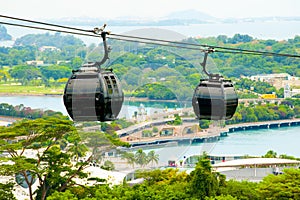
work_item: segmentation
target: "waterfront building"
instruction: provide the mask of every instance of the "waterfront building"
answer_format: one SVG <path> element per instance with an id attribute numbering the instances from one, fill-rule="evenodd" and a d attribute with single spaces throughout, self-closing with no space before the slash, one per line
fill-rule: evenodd
<path id="1" fill-rule="evenodd" d="M 298 87 L 300 86 L 300 78 L 298 77 L 292 76 L 287 73 L 279 73 L 277 74 L 267 74 L 251 76 L 249 79 L 255 81 L 267 82 L 268 83 L 275 87 L 277 89 L 283 88 L 287 85 Z"/>

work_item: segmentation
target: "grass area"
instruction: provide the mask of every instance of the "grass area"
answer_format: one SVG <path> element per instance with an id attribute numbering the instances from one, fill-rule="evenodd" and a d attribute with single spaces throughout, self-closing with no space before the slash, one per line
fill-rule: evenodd
<path id="1" fill-rule="evenodd" d="M 48 94 L 55 95 L 59 95 L 63 94 L 64 89 L 64 85 L 57 87 L 53 87 L 47 88 L 43 86 L 32 86 L 14 85 L 4 84 L 0 84 L 0 94 L 17 94 L 36 95 L 43 95 Z"/>

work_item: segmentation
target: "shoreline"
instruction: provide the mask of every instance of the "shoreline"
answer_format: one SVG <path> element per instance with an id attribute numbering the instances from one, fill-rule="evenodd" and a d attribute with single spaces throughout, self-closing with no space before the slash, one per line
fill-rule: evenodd
<path id="1" fill-rule="evenodd" d="M 284 125 L 282 126 L 294 126 L 294 123 L 300 124 L 300 118 L 295 118 L 293 119 L 277 120 L 267 121 L 253 122 L 234 124 L 226 125 L 225 128 L 227 133 L 234 132 L 240 130 L 262 129 L 265 129 L 269 127 L 272 128 L 278 127 L 278 123 L 283 123 Z M 38 94 L 18 93 L 0 93 L 0 98 L 1 96 L 6 97 L 16 97 L 21 96 L 28 97 L 32 96 L 41 97 L 60 97 L 63 95 L 61 94 Z M 125 97 L 124 101 L 141 102 L 178 102 L 175 100 L 149 100 L 146 98 L 126 97 Z M 1 99 L 0 102 L 1 104 Z"/>
<path id="2" fill-rule="evenodd" d="M 206 135 L 202 135 L 197 138 L 195 134 L 191 137 L 186 136 L 182 136 L 178 137 L 178 135 L 169 136 L 164 138 L 159 138 L 152 140 L 148 138 L 141 138 L 138 140 L 133 140 L 129 142 L 132 146 L 130 147 L 154 147 L 158 145 L 163 146 L 170 144 L 170 142 L 176 142 L 181 143 L 188 140 L 190 144 L 194 142 L 196 143 L 198 142 L 203 143 L 215 141 L 219 137 L 225 137 L 232 133 L 237 132 L 254 130 L 271 129 L 276 128 L 293 127 L 300 126 L 300 118 L 295 118 L 293 119 L 279 120 L 267 121 L 248 123 L 243 123 L 225 126 L 224 128 L 220 129 L 219 133 L 215 135 L 210 134 Z M 146 127 L 150 125 L 157 123 L 155 122 L 141 126 L 137 126 L 133 129 L 122 129 L 116 134 L 121 135 L 128 132 L 128 137 L 133 134 L 138 133 L 135 131 L 142 131 L 141 127 Z M 208 133 L 210 129 L 204 129 Z M 191 118 L 187 121 L 191 122 Z M 183 122 L 186 118 L 183 118 Z"/>
<path id="3" fill-rule="evenodd" d="M 26 96 L 46 96 L 44 97 L 52 96 L 54 97 L 63 96 L 63 92 L 62 94 L 47 94 L 37 93 L 33 94 L 27 93 L 0 93 L 0 98 L 1 96 L 5 97 L 9 97 Z M 158 100 L 145 98 L 129 97 L 124 97 L 124 101 L 142 102 L 164 102 L 175 103 L 180 102 L 184 102 L 186 101 L 169 100 Z"/>
<path id="4" fill-rule="evenodd" d="M 16 96 L 61 96 L 64 94 L 47 94 L 37 93 L 33 94 L 27 93 L 0 93 L 0 97 L 3 96 L 7 97 L 8 96 L 13 96 L 11 97 Z"/>

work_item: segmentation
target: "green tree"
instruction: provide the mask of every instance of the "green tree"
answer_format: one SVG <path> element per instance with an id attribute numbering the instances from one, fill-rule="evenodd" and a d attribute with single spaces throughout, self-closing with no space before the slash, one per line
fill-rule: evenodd
<path id="1" fill-rule="evenodd" d="M 277 157 L 277 153 L 275 151 L 271 150 L 270 150 L 263 156 L 261 157 L 268 158 L 276 158 Z"/>
<path id="2" fill-rule="evenodd" d="M 159 131 L 157 127 L 155 125 L 152 130 L 153 133 L 158 133 Z"/>
<path id="3" fill-rule="evenodd" d="M 62 34 L 58 32 L 54 34 L 47 33 L 43 34 L 30 34 L 23 36 L 15 41 L 15 45 L 20 46 L 36 46 L 39 48 L 43 46 L 52 46 L 56 47 L 60 49 L 63 49 L 70 46 L 82 47 L 84 45 L 83 41 L 71 35 L 62 35 Z"/>
<path id="4" fill-rule="evenodd" d="M 146 153 L 141 149 L 138 149 L 135 154 L 135 163 L 139 165 L 141 166 L 139 167 L 144 167 L 147 163 L 148 165 L 148 161 Z"/>
<path id="5" fill-rule="evenodd" d="M 261 197 L 261 199 L 268 199 L 272 200 L 283 199 L 300 199 L 300 170 L 291 168 L 292 169 L 285 169 L 282 174 L 276 176 L 272 174 L 271 174 L 264 178 L 262 182 L 259 183 L 258 190 L 257 190 Z"/>
<path id="6" fill-rule="evenodd" d="M 6 183 L 0 183 L 0 199 L 5 200 L 17 200 L 12 192 L 13 190 L 14 183 L 12 182 L 8 182 Z"/>
<path id="7" fill-rule="evenodd" d="M 66 66 L 55 65 L 51 65 L 49 66 L 41 67 L 40 70 L 42 75 L 48 79 L 53 78 L 55 80 L 57 80 L 63 78 L 68 78 L 71 74 L 71 70 L 70 68 Z"/>
<path id="8" fill-rule="evenodd" d="M 152 131 L 150 130 L 143 130 L 142 133 L 142 137 L 152 137 L 153 135 Z"/>
<path id="9" fill-rule="evenodd" d="M 114 163 L 112 161 L 106 160 L 102 166 L 100 167 L 105 170 L 111 171 L 115 169 Z"/>
<path id="10" fill-rule="evenodd" d="M 250 36 L 248 35 L 235 34 L 231 40 L 230 38 L 228 42 L 234 44 L 236 44 L 242 42 L 247 43 L 245 42 L 250 42 L 254 39 Z"/>
<path id="11" fill-rule="evenodd" d="M 182 121 L 181 117 L 177 114 L 174 115 L 175 117 L 173 124 L 176 125 L 182 125 Z"/>
<path id="12" fill-rule="evenodd" d="M 232 195 L 228 195 L 224 196 L 226 195 L 222 195 L 220 196 L 210 197 L 208 198 L 207 196 L 206 200 L 238 200 L 238 198 L 234 197 L 230 196 Z"/>
<path id="13" fill-rule="evenodd" d="M 47 198 L 47 200 L 78 200 L 78 198 L 76 198 L 74 194 L 73 194 L 68 190 L 64 192 L 61 192 L 55 191 L 52 195 Z"/>
<path id="14" fill-rule="evenodd" d="M 201 129 L 205 129 L 209 128 L 209 126 L 211 123 L 211 121 L 207 120 L 199 120 L 199 126 Z"/>
<path id="15" fill-rule="evenodd" d="M 157 165 L 159 160 L 159 155 L 154 152 L 156 151 L 152 150 L 150 151 L 149 151 L 147 155 L 147 159 L 150 164 L 151 162 L 153 166 L 154 161 Z"/>
<path id="16" fill-rule="evenodd" d="M 229 195 L 237 199 L 250 200 L 259 200 L 260 198 L 259 193 L 257 193 L 258 183 L 251 182 L 247 181 L 243 181 L 229 180 L 228 182 L 227 180 L 224 186 L 220 187 L 220 194 L 225 195 Z"/>
<path id="17" fill-rule="evenodd" d="M 72 69 L 78 69 L 83 63 L 83 61 L 80 57 L 76 56 L 78 57 L 74 57 L 71 61 L 71 65 Z"/>
<path id="18" fill-rule="evenodd" d="M 87 165 L 87 162 L 81 163 L 72 163 L 71 159 L 75 154 L 69 149 L 61 150 L 60 146 L 56 143 L 65 138 L 69 143 L 73 140 L 68 140 L 78 134 L 71 121 L 63 118 L 50 118 L 31 120 L 23 120 L 1 130 L 0 139 L 1 139 L 0 150 L 8 152 L 10 156 L 2 159 L 11 161 L 15 164 L 2 164 L 0 167 L 0 173 L 3 175 L 8 175 L 12 176 L 16 174 L 21 174 L 24 178 L 24 180 L 28 186 L 30 200 L 33 199 L 33 194 L 36 193 L 36 199 L 44 199 L 55 191 L 63 191 L 77 183 L 73 180 L 75 177 L 82 178 L 88 175 L 82 172 L 84 166 Z M 39 187 L 35 192 L 32 188 L 34 177 L 39 181 Z M 32 158 L 25 155 L 25 154 L 31 152 L 37 156 Z M 28 171 L 30 174 L 33 178 L 29 178 Z"/>
<path id="19" fill-rule="evenodd" d="M 29 83 L 29 81 L 42 77 L 42 75 L 40 71 L 36 67 L 32 66 L 22 65 L 18 65 L 11 69 L 9 72 L 12 78 L 19 79 L 17 80 L 21 81 L 22 85 L 25 85 Z"/>
<path id="20" fill-rule="evenodd" d="M 133 169 L 134 167 L 135 161 L 135 157 L 134 153 L 130 152 L 123 152 L 121 155 L 121 159 L 123 159 L 127 160 L 127 163 L 132 166 Z"/>
<path id="21" fill-rule="evenodd" d="M 189 186 L 190 192 L 193 196 L 194 197 L 198 199 L 204 199 L 207 197 L 216 196 L 218 191 L 219 191 L 219 185 L 222 185 L 225 179 L 224 177 L 217 173 L 213 172 L 212 171 L 210 161 L 207 157 L 208 156 L 204 154 L 199 160 L 199 161 L 196 166 L 194 171 L 192 171 L 188 177 Z"/>
<path id="22" fill-rule="evenodd" d="M 137 173 L 137 177 L 145 179 L 144 183 L 140 184 L 139 186 L 135 188 L 135 192 L 136 190 L 142 191 L 142 193 L 138 193 L 143 197 L 139 199 L 144 199 L 148 197 L 150 199 L 184 199 L 188 200 L 195 199 L 193 195 L 189 194 L 189 186 L 187 180 L 187 173 L 184 171 L 180 171 L 177 169 L 170 168 L 163 170 L 157 169 L 149 171 L 145 170 L 146 171 L 141 171 Z"/>
<path id="23" fill-rule="evenodd" d="M 3 82 L 8 81 L 6 80 L 10 78 L 10 74 L 5 70 L 0 70 L 0 81 L 3 81 L 1 80 L 5 81 Z"/>
<path id="24" fill-rule="evenodd" d="M 84 143 L 88 148 L 91 153 L 91 158 L 90 158 L 92 162 L 96 162 L 100 163 L 102 160 L 105 152 L 108 152 L 114 150 L 119 146 L 124 146 L 128 147 L 129 144 L 125 142 L 120 141 L 119 137 L 114 133 L 108 133 L 97 131 L 95 132 L 79 132 L 81 140 L 85 142 Z"/>
<path id="25" fill-rule="evenodd" d="M 85 141 L 86 146 L 88 147 L 92 154 L 91 159 L 92 162 L 96 162 L 99 163 L 102 161 L 104 152 L 111 150 L 114 146 L 112 143 L 106 136 L 103 132 L 80 132 L 80 135 L 83 141 Z"/>
<path id="26" fill-rule="evenodd" d="M 76 162 L 78 162 L 79 158 L 83 157 L 88 150 L 87 146 L 81 142 L 81 137 L 80 139 L 79 135 L 74 135 L 69 137 L 69 142 L 72 144 L 69 144 L 69 151 L 72 152 L 73 157 Z"/>

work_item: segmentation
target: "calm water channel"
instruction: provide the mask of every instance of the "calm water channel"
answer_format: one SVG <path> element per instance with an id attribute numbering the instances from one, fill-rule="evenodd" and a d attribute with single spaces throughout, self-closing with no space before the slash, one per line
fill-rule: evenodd
<path id="1" fill-rule="evenodd" d="M 61 112 L 65 115 L 67 115 L 67 112 L 64 106 L 62 96 L 0 96 L 0 103 L 8 103 L 12 105 L 18 105 L 22 104 L 26 107 L 30 107 L 36 109 L 48 110 L 52 110 Z M 152 114 L 157 111 L 158 112 L 166 108 L 171 109 L 183 107 L 182 103 L 162 102 L 143 102 L 125 101 L 122 107 L 122 109 L 118 117 L 121 118 L 125 117 L 126 118 L 131 118 L 136 110 L 137 111 L 139 107 L 143 106 L 148 114 Z"/>
<path id="2" fill-rule="evenodd" d="M 154 149 L 160 156 L 160 162 L 166 162 L 166 160 L 178 160 L 191 155 L 200 154 L 204 151 L 212 155 L 255 155 L 260 156 L 265 154 L 269 150 L 274 150 L 278 155 L 283 154 L 291 155 L 296 157 L 300 157 L 300 126 L 295 127 L 289 127 L 270 129 L 266 129 L 246 131 L 242 131 L 231 133 L 226 137 L 222 137 L 219 141 L 210 143 L 199 143 L 190 145 L 174 146 L 159 148 Z M 24 104 L 24 106 L 28 106 L 34 108 L 49 109 L 62 112 L 62 113 L 67 114 L 63 104 L 61 96 L 4 96 L 0 98 L 0 103 L 8 103 L 14 105 Z M 143 104 L 148 113 L 152 113 L 166 108 L 173 109 L 182 106 L 176 103 L 146 102 Z M 142 102 L 125 102 L 119 117 L 127 117 L 132 115 L 137 110 L 141 103 Z"/>

